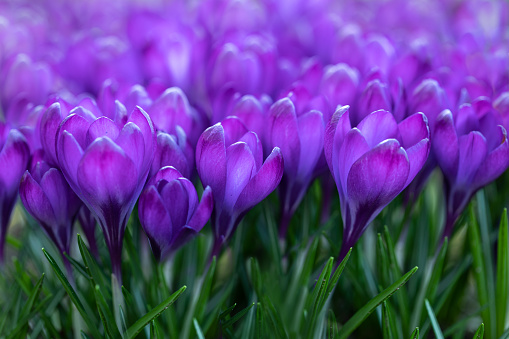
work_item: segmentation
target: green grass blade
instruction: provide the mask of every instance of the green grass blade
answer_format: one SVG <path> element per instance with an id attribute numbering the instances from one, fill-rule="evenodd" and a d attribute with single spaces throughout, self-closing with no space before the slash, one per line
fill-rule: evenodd
<path id="1" fill-rule="evenodd" d="M 444 336 L 441 330 L 435 315 L 432 308 L 427 299 L 425 301 L 425 305 L 429 315 L 434 333 L 435 333 L 436 339 L 444 339 Z"/>
<path id="2" fill-rule="evenodd" d="M 419 269 L 415 267 L 371 300 L 351 317 L 340 331 L 339 339 L 344 339 L 348 337 L 379 305 L 390 297 L 409 280 L 412 275 Z"/>
<path id="3" fill-rule="evenodd" d="M 100 289 L 99 285 L 96 285 L 94 289 L 94 294 L 97 305 L 98 310 L 100 313 L 104 328 L 106 333 L 112 338 L 120 338 L 120 332 L 119 332 L 112 313 Z"/>
<path id="4" fill-rule="evenodd" d="M 484 323 L 485 322 L 490 321 L 490 315 L 488 291 L 488 284 L 486 279 L 487 275 L 487 271 L 483 253 L 482 243 L 478 225 L 473 206 L 474 205 L 470 203 L 469 210 L 470 223 L 468 227 L 468 238 L 470 241 L 470 248 L 473 258 L 473 270 L 479 302 L 482 309 L 481 314 Z M 486 329 L 489 330 L 489 325 Z"/>
<path id="5" fill-rule="evenodd" d="M 223 328 L 227 328 L 231 326 L 246 314 L 254 305 L 254 303 L 252 303 L 252 304 L 248 306 L 234 315 L 234 316 L 224 322 L 222 325 Z"/>
<path id="6" fill-rule="evenodd" d="M 392 316 L 389 311 L 387 305 L 387 304 L 385 300 L 382 304 L 382 321 L 383 339 L 391 339 L 393 338 L 392 334 L 391 323 L 391 318 Z"/>
<path id="7" fill-rule="evenodd" d="M 142 317 L 131 326 L 126 332 L 126 337 L 129 339 L 135 338 L 143 329 L 146 326 L 153 320 L 157 318 L 157 317 L 177 300 L 186 289 L 188 287 L 184 286 L 174 293 L 168 298 L 154 308 Z"/>
<path id="8" fill-rule="evenodd" d="M 483 339 L 484 335 L 484 323 L 481 323 L 481 324 L 474 335 L 473 339 Z"/>
<path id="9" fill-rule="evenodd" d="M 198 339 L 205 339 L 205 337 L 195 317 L 193 320 L 193 324 L 197 334 Z"/>
<path id="10" fill-rule="evenodd" d="M 509 261 L 508 238 L 508 228 L 507 209 L 504 209 L 501 219 L 498 238 L 497 259 L 496 293 L 496 336 L 499 337 L 504 333 L 508 298 L 509 280 L 508 276 L 509 272 Z"/>
<path id="11" fill-rule="evenodd" d="M 102 337 L 97 328 L 97 326 L 94 320 L 90 318 L 90 314 L 87 313 L 81 301 L 73 288 L 65 276 L 52 256 L 43 248 L 42 250 L 57 276 L 70 298 L 87 325 L 89 331 L 90 331 L 94 338 L 98 338 Z"/>
<path id="12" fill-rule="evenodd" d="M 417 326 L 414 331 L 412 333 L 410 339 L 419 339 L 419 329 Z"/>

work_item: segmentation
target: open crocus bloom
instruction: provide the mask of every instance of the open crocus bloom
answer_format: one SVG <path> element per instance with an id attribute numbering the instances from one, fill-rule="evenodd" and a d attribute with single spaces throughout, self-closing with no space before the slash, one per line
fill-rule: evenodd
<path id="1" fill-rule="evenodd" d="M 203 184 L 212 188 L 214 199 L 214 209 L 212 217 L 212 227 L 215 237 L 215 243 L 212 255 L 217 254 L 221 247 L 231 235 L 243 217 L 248 211 L 271 193 L 278 185 L 283 174 L 283 157 L 279 148 L 275 147 L 263 163 L 263 152 L 261 143 L 256 133 L 247 130 L 241 121 L 235 117 L 230 117 L 205 130 L 198 141 L 196 152 L 196 158 L 197 170 Z"/>
<path id="2" fill-rule="evenodd" d="M 506 131 L 499 123 L 499 117 L 495 115 L 493 111 L 486 111 L 475 109 L 471 104 L 464 104 L 459 109 L 455 119 L 450 110 L 445 110 L 439 115 L 435 126 L 433 148 L 438 163 L 445 177 L 445 192 L 447 204 L 446 221 L 443 236 L 449 236 L 457 219 L 468 203 L 474 193 L 500 176 L 509 167 L 509 144 Z"/>
<path id="3" fill-rule="evenodd" d="M 200 231 L 208 221 L 212 212 L 213 204 L 212 192 L 209 186 L 205 188 L 201 201 L 198 204 L 198 196 L 195 188 L 189 180 L 183 177 L 181 173 L 173 167 L 168 166 L 160 169 L 150 181 L 147 187 L 140 197 L 139 208 L 140 221 L 149 239 L 152 250 L 157 259 L 161 260 L 183 245 Z"/>
<path id="4" fill-rule="evenodd" d="M 389 203 L 410 183 L 426 161 L 430 149 L 428 124 L 425 116 L 420 113 L 414 114 L 398 124 L 391 113 L 383 110 L 375 111 L 364 118 L 356 127 L 352 129 L 347 105 L 337 109 L 326 129 L 324 146 L 326 158 L 331 172 L 335 180 L 339 193 L 343 222 L 344 226 L 342 247 L 339 260 L 343 259 L 349 248 L 355 244 L 370 223 L 380 212 Z"/>
<path id="5" fill-rule="evenodd" d="M 114 273 L 120 278 L 121 253 L 123 236 L 128 219 L 146 181 L 154 155 L 156 144 L 155 132 L 151 121 L 147 114 L 137 106 L 128 117 L 126 114 L 116 114 L 115 121 L 103 116 L 96 118 L 81 107 L 76 107 L 74 112 L 62 121 L 57 132 L 57 141 L 56 146 L 59 165 L 70 186 L 95 215 L 103 230 L 110 253 Z M 123 111 L 119 105 L 119 111 Z"/>

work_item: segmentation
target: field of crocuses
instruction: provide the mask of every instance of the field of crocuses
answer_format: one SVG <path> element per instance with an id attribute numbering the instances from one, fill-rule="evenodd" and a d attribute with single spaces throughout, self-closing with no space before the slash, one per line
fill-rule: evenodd
<path id="1" fill-rule="evenodd" d="M 509 339 L 509 252 L 507 208 L 509 201 L 509 2 L 502 0 L 218 0 L 128 1 L 0 0 L 0 338 L 391 338 Z"/>

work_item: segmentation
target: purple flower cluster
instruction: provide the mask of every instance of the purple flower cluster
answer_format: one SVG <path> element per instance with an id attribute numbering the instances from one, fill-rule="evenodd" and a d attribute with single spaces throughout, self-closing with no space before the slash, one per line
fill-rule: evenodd
<path id="1" fill-rule="evenodd" d="M 113 272 L 120 276 L 124 229 L 139 198 L 139 218 L 157 258 L 162 260 L 200 231 L 210 218 L 214 235 L 213 254 L 217 253 L 233 234 L 245 214 L 277 188 L 280 200 L 280 237 L 285 238 L 291 219 L 314 179 L 328 176 L 327 165 L 338 189 L 344 229 L 341 257 L 358 240 L 372 220 L 406 187 L 410 197 L 418 194 L 437 165 L 443 173 L 447 215 L 443 236 L 450 235 L 454 224 L 474 193 L 500 176 L 509 167 L 509 142 L 505 131 L 509 126 L 509 70 L 508 3 L 483 0 L 418 2 L 398 0 L 380 2 L 348 1 L 243 1 L 229 0 L 154 2 L 143 5 L 116 0 L 107 3 L 56 2 L 45 0 L 0 3 L 0 232 L 0 258 L 18 189 L 26 210 L 40 224 L 62 253 L 69 251 L 74 221 L 78 219 L 91 245 L 95 249 L 95 222 L 99 223 L 110 252 Z M 206 188 L 200 202 L 193 182 L 199 179 Z"/>

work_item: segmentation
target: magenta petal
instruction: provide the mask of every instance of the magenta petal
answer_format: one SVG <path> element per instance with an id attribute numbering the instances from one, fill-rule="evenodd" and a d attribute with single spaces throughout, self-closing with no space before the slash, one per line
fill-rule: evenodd
<path id="1" fill-rule="evenodd" d="M 347 194 L 350 202 L 355 204 L 361 208 L 372 213 L 384 207 L 402 191 L 407 180 L 410 168 L 409 162 L 406 153 L 397 140 L 390 139 L 381 143 L 373 149 L 364 155 L 353 164 L 348 175 L 347 182 Z"/>
<path id="2" fill-rule="evenodd" d="M 167 166 L 162 168 L 161 168 L 150 181 L 149 185 L 153 185 L 158 186 L 157 183 L 162 180 L 168 181 L 169 182 L 171 181 L 182 177 L 182 174 L 175 168 L 171 166 Z"/>
<path id="3" fill-rule="evenodd" d="M 401 122 L 400 122 L 398 126 L 402 141 L 402 145 L 406 150 L 422 141 L 421 140 L 430 138 L 430 135 L 427 118 L 423 113 L 416 113 L 407 118 Z"/>
<path id="4" fill-rule="evenodd" d="M 306 178 L 306 180 L 311 180 L 313 179 L 311 174 L 320 156 L 322 156 L 325 130 L 322 114 L 317 111 L 311 111 L 298 117 L 298 129 L 300 150 L 298 170 L 299 176 Z"/>
<path id="5" fill-rule="evenodd" d="M 455 180 L 458 170 L 459 154 L 458 139 L 454 125 L 452 114 L 449 110 L 444 110 L 438 117 L 436 121 L 435 126 L 432 145 L 435 156 L 439 165 L 444 173 L 451 181 Z"/>
<path id="6" fill-rule="evenodd" d="M 44 113 L 41 118 L 40 126 L 40 130 L 41 144 L 47 156 L 50 160 L 52 164 L 57 164 L 56 148 L 55 146 L 56 138 L 56 134 L 59 126 L 63 119 L 61 109 L 60 103 L 56 102 L 51 105 Z"/>
<path id="7" fill-rule="evenodd" d="M 283 157 L 280 149 L 276 147 L 267 158 L 259 171 L 248 183 L 240 195 L 235 205 L 235 209 L 241 213 L 248 210 L 257 204 L 270 194 L 279 184 L 283 175 L 284 167 Z"/>
<path id="8" fill-rule="evenodd" d="M 29 213 L 37 220 L 50 226 L 57 225 L 57 221 L 55 217 L 54 212 L 48 198 L 40 186 L 32 177 L 28 171 L 26 171 L 21 180 L 19 188 L 20 192 L 20 196 L 23 204 Z"/>
<path id="9" fill-rule="evenodd" d="M 138 206 L 139 218 L 144 230 L 152 241 L 156 241 L 159 245 L 159 247 L 163 247 L 165 244 L 170 242 L 173 234 L 171 219 L 159 195 L 154 187 L 150 186 L 140 197 Z"/>
<path id="10" fill-rule="evenodd" d="M 335 173 L 335 166 L 337 166 L 337 157 L 344 138 L 347 132 L 351 130 L 351 127 L 348 109 L 349 109 L 349 106 L 343 106 L 338 108 L 332 117 L 325 130 L 324 143 L 324 153 L 330 170 L 333 174 L 336 180 L 340 179 Z"/>
<path id="11" fill-rule="evenodd" d="M 210 218 L 213 208 L 213 193 L 210 187 L 208 185 L 204 191 L 201 200 L 199 204 L 195 210 L 194 213 L 188 223 L 188 226 L 192 228 L 198 232 L 202 229 Z"/>
<path id="12" fill-rule="evenodd" d="M 81 191 L 77 185 L 77 174 L 78 166 L 81 160 L 83 153 L 83 151 L 79 144 L 75 139 L 73 135 L 66 131 L 62 131 L 64 132 L 59 135 L 59 142 L 57 146 L 58 153 L 57 154 L 60 168 L 62 171 L 72 189 L 79 195 Z"/>
<path id="13" fill-rule="evenodd" d="M 84 198 L 93 206 L 97 208 L 106 209 L 116 208 L 120 209 L 126 207 L 132 199 L 136 188 L 138 184 L 138 174 L 133 162 L 125 153 L 122 149 L 107 137 L 102 137 L 97 139 L 92 143 L 83 156 L 77 170 L 77 177 L 78 183 Z"/>
<path id="14" fill-rule="evenodd" d="M 152 158 L 156 148 L 156 136 L 154 127 L 150 118 L 144 110 L 137 105 L 136 108 L 132 111 L 128 121 L 134 123 L 138 127 L 142 134 L 144 138 L 145 146 L 145 156 L 143 162 L 146 163 L 151 162 L 151 156 Z"/>
<path id="15" fill-rule="evenodd" d="M 368 115 L 358 124 L 357 128 L 361 131 L 371 149 L 373 148 L 381 142 L 387 139 L 395 138 L 396 139 L 398 138 L 399 134 L 398 126 L 392 114 L 388 112 L 383 110 L 379 110 L 372 113 Z"/>
<path id="16" fill-rule="evenodd" d="M 223 128 L 220 123 L 210 127 L 203 132 L 198 141 L 196 149 L 196 164 L 198 173 L 203 184 L 211 187 L 214 193 L 215 202 L 223 201 L 224 197 L 224 189 L 226 182 L 226 159 L 225 136 Z"/>
<path id="17" fill-rule="evenodd" d="M 83 150 L 88 146 L 87 135 L 89 127 L 92 122 L 77 114 L 72 114 L 63 120 L 58 130 L 58 138 L 61 138 L 63 133 L 67 131 L 67 133 L 71 134 L 76 141 Z M 57 157 L 59 157 L 60 150 L 58 150 L 58 144 L 57 146 Z M 60 140 L 57 142 L 60 143 Z"/>
<path id="18" fill-rule="evenodd" d="M 177 179 L 187 193 L 188 212 L 186 218 L 186 223 L 189 221 L 192 216 L 192 215 L 198 204 L 198 196 L 195 188 L 191 181 L 186 178 L 181 178 Z"/>
<path id="19" fill-rule="evenodd" d="M 411 147 L 406 149 L 407 154 L 410 165 L 410 169 L 407 181 L 404 187 L 408 186 L 422 168 L 427 161 L 430 150 L 430 143 L 429 139 L 422 139 L 421 141 Z"/>
<path id="20" fill-rule="evenodd" d="M 288 97 L 275 102 L 270 109 L 269 115 L 270 127 L 269 137 L 271 141 L 270 146 L 280 148 L 285 160 L 285 171 L 292 177 L 297 176 L 301 150 L 299 136 L 299 129 L 294 105 Z"/>
<path id="21" fill-rule="evenodd" d="M 256 172 L 256 166 L 255 161 L 250 149 L 246 143 L 238 142 L 228 147 L 226 151 L 227 170 L 227 174 L 224 203 L 226 208 L 231 210 L 236 203 L 237 199 L 252 177 Z"/>
<path id="22" fill-rule="evenodd" d="M 0 182 L 5 190 L 2 194 L 10 195 L 17 191 L 20 179 L 27 167 L 30 155 L 29 147 L 25 138 L 19 131 L 14 129 L 9 131 L 6 141 L 0 153 Z"/>
<path id="23" fill-rule="evenodd" d="M 370 148 L 360 130 L 356 128 L 354 128 L 347 133 L 341 146 L 338 152 L 338 161 L 335 165 L 336 171 L 336 182 L 342 184 L 338 189 L 341 198 L 346 198 L 347 181 L 352 165 L 362 156 L 370 150 Z"/>
<path id="24" fill-rule="evenodd" d="M 119 128 L 118 128 L 117 124 L 110 119 L 106 117 L 100 117 L 94 121 L 90 126 L 87 133 L 87 144 L 89 144 L 97 138 L 101 137 L 106 136 L 113 140 L 116 140 L 120 132 Z"/>
<path id="25" fill-rule="evenodd" d="M 180 180 L 173 180 L 173 181 L 166 183 L 160 192 L 161 198 L 167 208 L 174 228 L 179 228 L 187 224 L 187 219 L 189 207 L 189 201 L 188 192 L 183 186 Z"/>
<path id="26" fill-rule="evenodd" d="M 221 125 L 224 131 L 224 135 L 225 145 L 228 146 L 240 140 L 245 134 L 249 132 L 245 126 L 239 118 L 230 116 L 222 121 Z"/>
<path id="27" fill-rule="evenodd" d="M 145 173 L 149 169 L 150 163 L 144 162 L 145 156 L 145 142 L 144 137 L 140 129 L 133 123 L 129 121 L 122 129 L 118 137 L 115 141 L 116 144 L 121 147 L 129 158 L 133 161 L 136 166 L 137 171 L 141 174 Z"/>
<path id="28" fill-rule="evenodd" d="M 499 126 L 505 136 L 503 142 L 494 150 L 487 156 L 480 166 L 473 180 L 475 189 L 481 188 L 497 178 L 509 167 L 509 142 L 508 142 L 505 129 L 501 126 Z"/>
<path id="29" fill-rule="evenodd" d="M 67 219 L 68 221 L 67 215 L 73 215 L 78 211 L 69 211 L 68 200 L 68 192 L 69 188 L 67 183 L 58 169 L 50 168 L 44 175 L 40 182 L 40 186 L 46 195 L 52 207 L 57 221 L 57 225 L 65 225 Z"/>
<path id="30" fill-rule="evenodd" d="M 255 159 L 256 166 L 256 170 L 259 170 L 263 163 L 263 151 L 262 144 L 256 133 L 251 131 L 242 136 L 239 140 L 239 142 L 243 142 L 247 144 L 251 151 Z"/>
<path id="31" fill-rule="evenodd" d="M 458 141 L 459 149 L 459 163 L 457 177 L 457 183 L 460 185 L 464 184 L 467 187 L 471 186 L 475 175 L 479 168 L 485 160 L 488 150 L 486 139 L 484 137 L 481 133 L 475 131 L 460 137 Z"/>
<path id="32" fill-rule="evenodd" d="M 191 167 L 188 163 L 188 159 L 181 148 L 178 145 L 175 137 L 163 132 L 158 132 L 157 137 L 157 147 L 151 169 L 150 175 L 152 176 L 161 168 L 165 166 L 172 166 L 178 169 L 182 173 L 184 177 L 189 177 L 191 173 Z"/>

